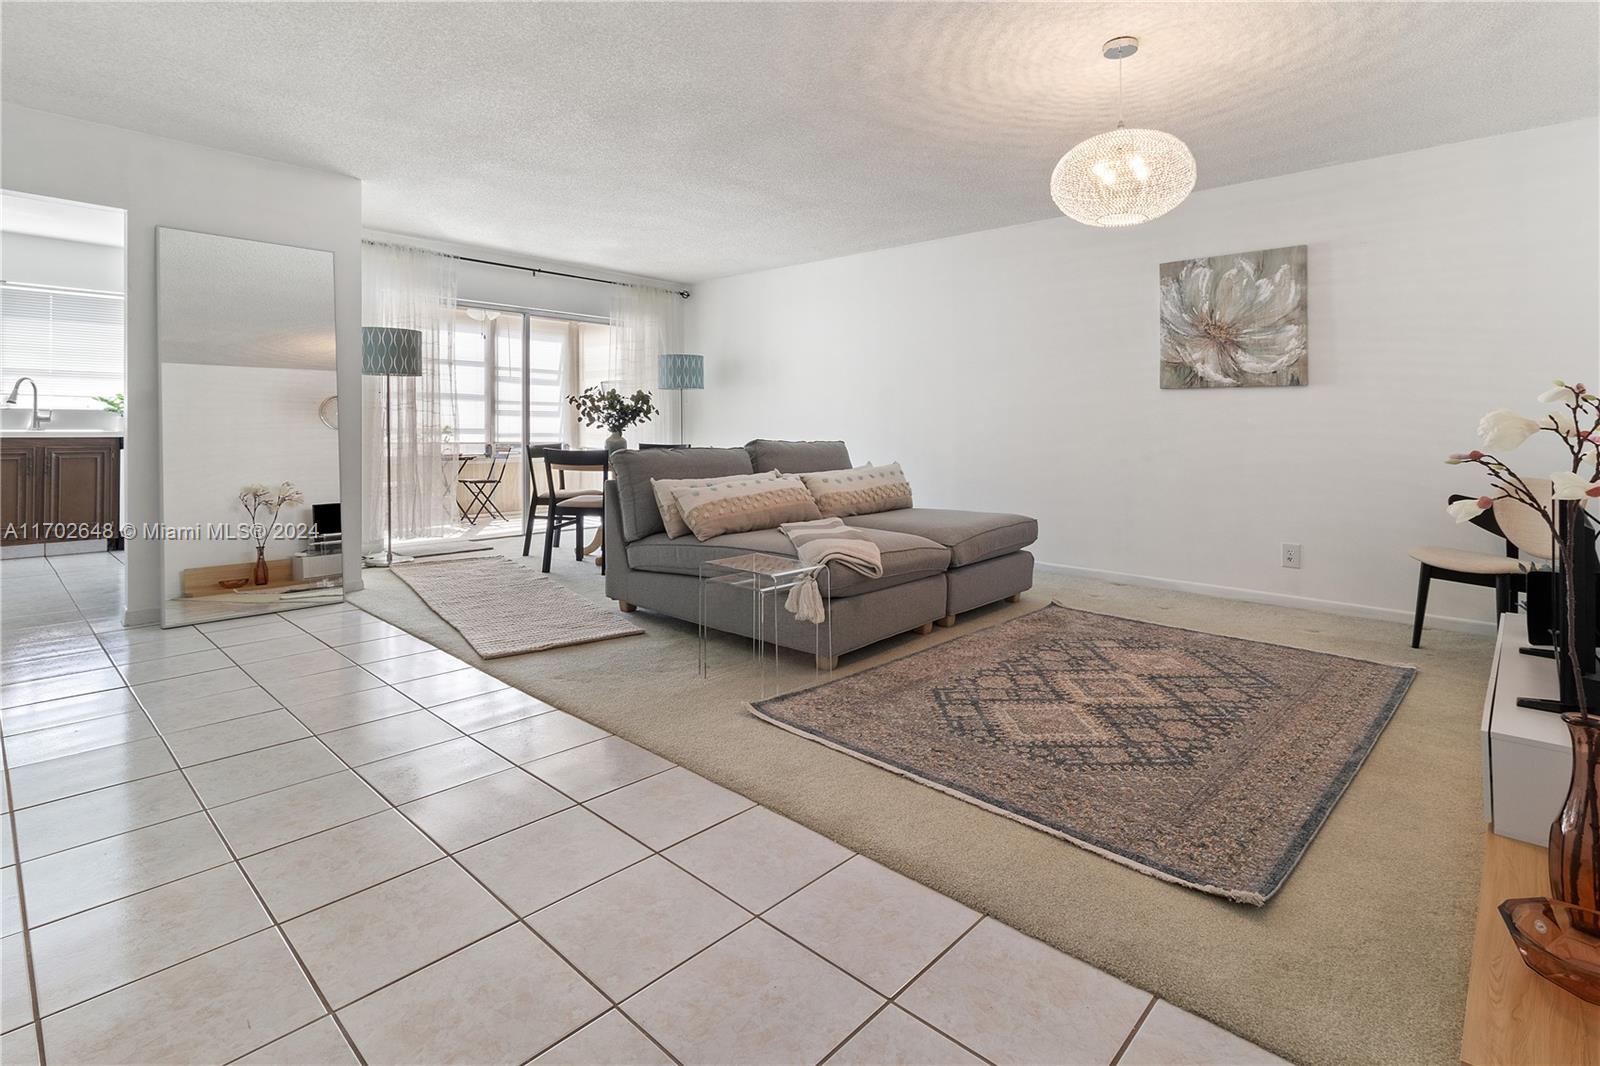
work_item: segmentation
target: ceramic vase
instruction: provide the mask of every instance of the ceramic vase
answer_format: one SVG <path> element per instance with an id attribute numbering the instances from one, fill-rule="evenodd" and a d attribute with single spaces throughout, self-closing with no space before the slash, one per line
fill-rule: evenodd
<path id="1" fill-rule="evenodd" d="M 605 439 L 605 448 L 608 453 L 612 453 L 627 448 L 628 444 L 623 435 L 620 431 L 614 431 Z"/>

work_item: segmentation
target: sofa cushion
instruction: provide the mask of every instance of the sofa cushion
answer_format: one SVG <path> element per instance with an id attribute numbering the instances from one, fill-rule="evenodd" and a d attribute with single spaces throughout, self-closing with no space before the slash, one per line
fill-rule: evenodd
<path id="1" fill-rule="evenodd" d="M 694 486 L 741 485 L 761 481 L 769 481 L 777 477 L 776 473 L 770 472 L 759 474 L 740 474 L 717 478 L 651 479 L 658 510 L 666 533 L 673 538 L 689 535 L 692 531 L 686 523 L 674 494 L 679 489 Z"/>
<path id="2" fill-rule="evenodd" d="M 771 529 L 787 522 L 813 521 L 821 517 L 814 501 L 798 475 L 773 474 L 719 479 L 692 480 L 672 492 L 683 522 L 698 540 L 704 541 L 723 534 Z"/>
<path id="3" fill-rule="evenodd" d="M 945 546 L 951 550 L 952 566 L 961 566 L 1020 550 L 1037 539 L 1037 520 L 1022 515 L 914 507 L 874 514 L 850 516 L 844 520 L 849 526 L 866 529 L 889 530 L 915 535 Z"/>
<path id="4" fill-rule="evenodd" d="M 726 534 L 703 542 L 686 538 L 673 539 L 661 532 L 627 545 L 628 568 L 635 570 L 698 576 L 700 563 L 755 551 L 794 558 L 795 552 L 788 539 L 777 528 Z M 863 530 L 881 549 L 884 574 L 874 580 L 838 564 L 830 564 L 833 597 L 852 596 L 942 573 L 949 566 L 950 550 L 923 538 L 893 531 Z"/>
<path id="5" fill-rule="evenodd" d="M 745 446 L 756 472 L 776 470 L 786 474 L 794 474 L 845 469 L 852 466 L 847 447 L 843 441 L 789 441 L 758 439 L 749 442 Z"/>
<path id="6" fill-rule="evenodd" d="M 912 490 L 898 462 L 883 466 L 865 466 L 857 468 L 803 474 L 799 475 L 814 498 L 822 515 L 826 517 L 844 517 L 913 507 Z"/>
<path id="7" fill-rule="evenodd" d="M 621 450 L 611 456 L 611 467 L 617 481 L 623 538 L 630 541 L 664 531 L 664 526 L 651 483 L 652 479 L 708 478 L 753 473 L 749 453 L 743 448 L 688 448 L 682 449 Z"/>

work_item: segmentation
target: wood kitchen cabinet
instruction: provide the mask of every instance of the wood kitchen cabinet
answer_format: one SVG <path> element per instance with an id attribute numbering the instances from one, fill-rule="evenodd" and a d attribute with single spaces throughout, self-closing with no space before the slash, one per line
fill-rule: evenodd
<path id="1" fill-rule="evenodd" d="M 0 542 L 10 545 L 95 539 L 116 539 L 119 517 L 121 437 L 13 436 L 0 440 Z"/>

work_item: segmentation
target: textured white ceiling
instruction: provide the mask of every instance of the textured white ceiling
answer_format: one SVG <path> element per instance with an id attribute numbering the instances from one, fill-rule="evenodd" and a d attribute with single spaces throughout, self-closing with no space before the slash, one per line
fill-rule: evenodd
<path id="1" fill-rule="evenodd" d="M 28 106 L 362 177 L 368 226 L 690 281 L 1055 216 L 1046 185 L 1053 163 L 1072 143 L 1114 124 L 1116 67 L 1099 56 L 1101 42 L 1120 33 L 1141 37 L 1143 50 L 1126 64 L 1128 124 L 1160 127 L 1189 142 L 1205 188 L 1596 114 L 1598 10 L 1592 3 L 1168 3 L 1080 4 L 450 3 L 36 4 L 4 3 L 3 97 Z"/>

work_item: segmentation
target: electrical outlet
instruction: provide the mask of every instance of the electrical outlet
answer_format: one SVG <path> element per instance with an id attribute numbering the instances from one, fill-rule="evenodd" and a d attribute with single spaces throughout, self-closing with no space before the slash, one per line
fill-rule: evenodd
<path id="1" fill-rule="evenodd" d="M 1285 568 L 1297 569 L 1301 568 L 1302 552 L 1302 546 L 1297 543 L 1282 543 L 1282 553 L 1281 566 Z"/>

